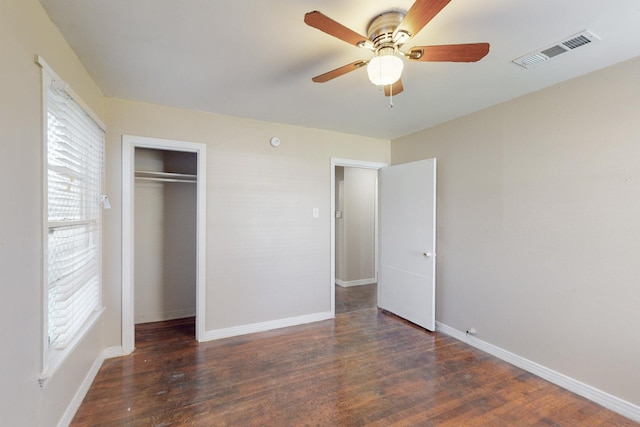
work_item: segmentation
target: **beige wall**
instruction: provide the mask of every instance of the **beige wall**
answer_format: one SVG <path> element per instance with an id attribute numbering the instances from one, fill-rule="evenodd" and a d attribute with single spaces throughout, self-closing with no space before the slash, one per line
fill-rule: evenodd
<path id="1" fill-rule="evenodd" d="M 389 160 L 389 141 L 305 128 L 223 116 L 116 99 L 107 98 L 105 106 L 109 127 L 107 147 L 107 187 L 115 211 L 121 211 L 121 136 L 125 134 L 196 142 L 207 144 L 206 325 L 208 331 L 330 311 L 330 189 L 331 157 L 385 162 Z M 105 264 L 105 300 L 108 307 L 106 332 L 109 346 L 120 344 L 121 219 L 114 215 L 106 221 Z M 269 138 L 275 135 L 281 137 L 282 143 L 277 149 L 269 146 Z M 320 218 L 312 218 L 313 207 L 319 208 Z"/>
<path id="2" fill-rule="evenodd" d="M 165 183 L 164 188 L 164 199 L 165 227 L 163 231 L 164 239 L 164 250 L 163 257 L 165 286 L 162 290 L 163 296 L 163 304 L 159 317 L 166 319 L 196 315 L 196 279 L 197 267 L 196 226 L 197 204 L 196 183 Z"/>
<path id="3" fill-rule="evenodd" d="M 335 210 L 340 213 L 340 217 L 335 219 L 335 276 L 336 284 L 342 281 L 346 280 L 346 257 L 344 233 L 344 222 L 343 218 L 344 210 L 344 174 L 345 168 L 341 166 L 335 166 Z"/>
<path id="4" fill-rule="evenodd" d="M 640 58 L 629 61 L 391 142 L 393 164 L 433 157 L 438 158 L 438 244 L 437 320 L 462 331 L 474 326 L 479 338 L 635 404 L 640 405 L 640 341 L 637 333 L 640 313 Z"/>
<path id="5" fill-rule="evenodd" d="M 373 284 L 375 280 L 375 215 L 378 170 L 348 167 L 344 171 L 344 191 L 343 214 L 342 218 L 344 238 L 344 264 L 342 280 L 348 282 L 366 281 Z"/>
<path id="6" fill-rule="evenodd" d="M 335 227 L 336 231 L 335 248 L 336 259 L 335 266 L 336 283 L 342 286 L 352 286 L 373 283 L 375 278 L 375 213 L 377 190 L 377 170 L 351 167 L 335 167 L 335 210 L 340 212 L 340 217 L 335 219 Z"/>
<path id="7" fill-rule="evenodd" d="M 3 200 L 0 204 L 0 219 L 3 225 L 0 229 L 0 300 L 4 302 L 0 315 L 0 340 L 3 344 L 0 367 L 0 424 L 8 426 L 47 426 L 56 424 L 69 404 L 81 381 L 103 347 L 100 323 L 94 329 L 54 376 L 44 390 L 40 390 L 37 379 L 41 369 L 42 315 L 42 149 L 42 112 L 41 69 L 34 61 L 34 56 L 39 53 L 97 114 L 102 114 L 102 95 L 73 52 L 50 21 L 37 0 L 5 0 L 0 2 L 0 65 L 2 72 L 0 83 L 0 127 L 2 134 L 0 145 L 0 192 Z"/>

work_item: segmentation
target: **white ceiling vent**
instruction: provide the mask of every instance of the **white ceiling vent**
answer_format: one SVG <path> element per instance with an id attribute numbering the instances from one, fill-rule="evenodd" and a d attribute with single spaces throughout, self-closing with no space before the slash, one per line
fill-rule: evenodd
<path id="1" fill-rule="evenodd" d="M 513 60 L 512 62 L 525 68 L 532 68 L 554 57 L 580 47 L 600 40 L 601 39 L 591 32 L 586 30 L 574 35 L 567 39 L 554 45 L 548 47 L 528 54 Z"/>

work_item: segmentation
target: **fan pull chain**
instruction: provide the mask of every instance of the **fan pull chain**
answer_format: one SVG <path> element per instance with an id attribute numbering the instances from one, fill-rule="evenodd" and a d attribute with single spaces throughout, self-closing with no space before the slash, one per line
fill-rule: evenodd
<path id="1" fill-rule="evenodd" d="M 394 104 L 393 103 L 393 85 L 394 84 L 390 85 L 389 94 L 389 107 L 390 109 L 393 108 Z"/>

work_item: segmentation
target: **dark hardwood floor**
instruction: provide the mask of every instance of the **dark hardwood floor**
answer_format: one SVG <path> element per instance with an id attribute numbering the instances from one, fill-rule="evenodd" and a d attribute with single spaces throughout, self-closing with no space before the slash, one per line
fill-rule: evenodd
<path id="1" fill-rule="evenodd" d="M 194 320 L 188 319 L 139 325 L 136 332 L 137 349 L 132 355 L 105 361 L 73 421 L 73 426 L 421 426 L 639 426 L 633 422 L 535 376 L 442 334 L 427 332 L 373 307 L 336 315 L 337 319 L 204 343 L 194 341 Z"/>
<path id="2" fill-rule="evenodd" d="M 377 284 L 370 284 L 366 285 L 347 287 L 342 287 L 335 284 L 335 312 L 338 314 L 350 312 L 368 308 L 373 308 L 377 307 Z"/>

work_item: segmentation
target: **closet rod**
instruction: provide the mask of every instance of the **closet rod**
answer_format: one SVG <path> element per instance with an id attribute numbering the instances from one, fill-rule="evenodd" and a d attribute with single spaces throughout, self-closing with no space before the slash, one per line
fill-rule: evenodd
<path id="1" fill-rule="evenodd" d="M 172 182 L 191 183 L 195 183 L 198 181 L 191 179 L 188 180 L 184 179 L 178 179 L 164 178 L 144 177 L 135 177 L 136 180 L 156 181 L 165 182 Z"/>

